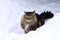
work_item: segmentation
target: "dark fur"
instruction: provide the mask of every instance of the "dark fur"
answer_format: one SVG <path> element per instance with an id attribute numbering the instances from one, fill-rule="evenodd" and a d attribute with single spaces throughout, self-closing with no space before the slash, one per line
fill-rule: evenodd
<path id="1" fill-rule="evenodd" d="M 45 11 L 40 14 L 40 19 L 39 19 L 41 22 L 43 26 L 45 24 L 45 20 L 53 17 L 54 16 L 52 12 L 50 11 L 46 11 L 45 13 Z"/>
<path id="2" fill-rule="evenodd" d="M 39 16 L 39 14 L 35 13 L 36 16 L 38 21 L 36 25 L 32 27 L 31 25 L 30 29 L 32 30 L 35 30 L 45 24 L 45 20 L 53 17 L 54 16 L 52 12 L 51 14 L 51 11 L 47 11 L 45 12 L 46 11 L 42 12 Z M 41 22 L 41 25 L 39 25 L 39 22 Z"/>
<path id="3" fill-rule="evenodd" d="M 25 12 L 26 16 L 29 16 L 27 17 L 23 17 L 30 20 L 32 18 L 34 17 L 31 17 L 33 14 L 35 15 L 34 18 L 36 17 L 35 21 L 36 20 L 38 21 L 36 22 L 33 20 L 35 24 L 33 25 L 30 25 L 28 29 L 30 30 L 28 31 L 35 30 L 45 24 L 45 20 L 53 17 L 54 16 L 52 12 L 50 11 L 46 11 L 45 13 L 45 11 L 40 14 L 40 15 L 36 13 L 35 12 L 36 11 L 31 12 Z M 23 29 L 25 29 L 23 27 L 25 26 L 21 24 Z M 27 23 L 25 21 L 23 22 L 22 20 L 22 23 Z M 29 31 L 25 32 L 25 33 L 29 33 L 27 32 Z M 31 18 L 29 18 L 30 16 Z M 32 22 L 30 23 L 32 24 Z M 35 13 L 36 14 L 34 14 L 34 13 Z M 23 20 L 24 20 L 24 19 L 23 18 Z"/>

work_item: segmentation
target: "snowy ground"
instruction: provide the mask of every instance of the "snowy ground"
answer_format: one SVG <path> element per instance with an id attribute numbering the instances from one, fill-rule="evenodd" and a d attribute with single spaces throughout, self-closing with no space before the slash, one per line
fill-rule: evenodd
<path id="1" fill-rule="evenodd" d="M 36 1 L 32 0 L 34 1 L 30 0 L 32 1 L 25 0 L 27 1 L 23 0 L 0 0 L 0 40 L 60 40 L 60 27 L 59 22 L 60 24 L 60 17 L 59 19 L 60 15 L 60 11 L 59 13 L 60 9 L 60 5 L 59 2 L 49 2 L 49 4 L 47 0 L 46 0 L 42 2 L 42 0 L 40 4 L 40 1 L 35 2 L 37 1 L 35 0 Z M 32 31 L 27 34 L 23 34 L 23 30 L 21 28 L 20 24 L 21 18 L 24 13 L 24 11 L 34 11 L 32 10 L 36 10 L 36 12 L 40 14 L 41 12 L 46 11 L 48 10 L 53 12 L 55 16 L 51 19 L 46 22 L 46 24 L 39 28 L 35 31 Z M 32 2 L 33 2 L 33 3 L 32 4 Z M 46 4 L 46 2 L 47 2 L 47 3 Z"/>

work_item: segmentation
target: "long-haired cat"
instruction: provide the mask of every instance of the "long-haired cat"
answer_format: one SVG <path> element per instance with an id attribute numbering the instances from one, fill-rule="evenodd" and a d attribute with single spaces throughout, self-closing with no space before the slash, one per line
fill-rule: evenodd
<path id="1" fill-rule="evenodd" d="M 25 13 L 22 18 L 21 21 L 21 26 L 25 33 L 27 33 L 32 30 L 35 30 L 43 25 L 44 25 L 46 19 L 52 18 L 54 16 L 50 11 L 44 12 L 43 11 L 40 15 L 36 13 L 35 12 L 35 11 L 31 12 L 23 12 Z"/>

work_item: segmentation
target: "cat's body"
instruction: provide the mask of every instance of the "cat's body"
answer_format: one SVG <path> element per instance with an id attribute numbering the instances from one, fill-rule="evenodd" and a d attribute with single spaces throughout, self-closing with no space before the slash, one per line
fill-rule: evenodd
<path id="1" fill-rule="evenodd" d="M 35 11 L 31 12 L 25 12 L 25 13 L 22 18 L 21 22 L 21 26 L 25 32 L 26 33 L 27 33 L 32 30 L 35 30 L 39 27 L 43 25 L 44 25 L 45 21 L 45 19 L 52 18 L 53 16 L 53 14 L 52 13 L 47 11 L 48 12 L 42 12 L 42 14 L 38 15 L 39 14 L 35 13 Z"/>

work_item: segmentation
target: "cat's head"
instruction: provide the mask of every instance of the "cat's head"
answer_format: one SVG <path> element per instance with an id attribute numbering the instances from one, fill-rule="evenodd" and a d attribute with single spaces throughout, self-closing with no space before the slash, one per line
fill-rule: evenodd
<path id="1" fill-rule="evenodd" d="M 24 13 L 28 16 L 34 15 L 35 14 L 35 10 L 32 12 L 28 12 L 24 11 Z"/>
<path id="2" fill-rule="evenodd" d="M 25 18 L 29 19 L 33 18 L 33 17 L 35 14 L 35 10 L 32 12 L 28 12 L 24 11 L 25 15 L 24 14 Z"/>

